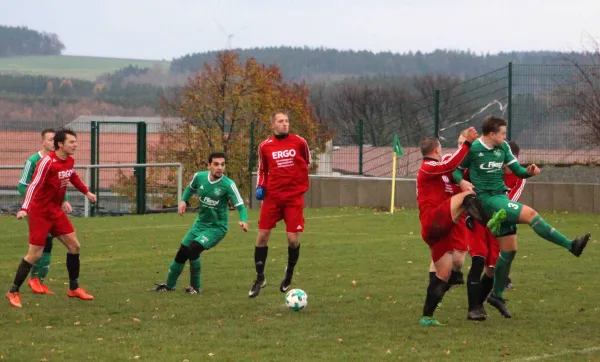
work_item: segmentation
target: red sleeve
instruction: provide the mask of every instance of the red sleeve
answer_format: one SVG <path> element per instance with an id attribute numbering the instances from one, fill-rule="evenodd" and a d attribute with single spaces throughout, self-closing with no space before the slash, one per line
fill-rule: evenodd
<path id="1" fill-rule="evenodd" d="M 301 141 L 300 146 L 302 158 L 305 160 L 308 165 L 310 165 L 311 161 L 312 161 L 311 158 L 310 150 L 308 144 L 304 138 L 298 136 L 298 137 L 300 140 Z"/>
<path id="2" fill-rule="evenodd" d="M 266 187 L 268 179 L 268 163 L 266 158 L 263 154 L 263 146 L 266 141 L 265 141 L 259 145 L 258 152 L 258 162 L 257 183 L 257 187 L 261 186 Z"/>
<path id="3" fill-rule="evenodd" d="M 468 153 L 470 149 L 470 144 L 466 141 L 458 150 L 447 159 L 443 161 L 439 162 L 433 161 L 427 161 L 422 163 L 421 170 L 425 175 L 432 176 L 437 176 L 454 171 L 462 162 Z"/>
<path id="4" fill-rule="evenodd" d="M 87 187 L 81 180 L 75 171 L 73 171 L 71 175 L 70 180 L 71 184 L 78 189 L 81 193 L 85 195 L 90 191 Z"/>
<path id="5" fill-rule="evenodd" d="M 37 166 L 35 171 L 32 177 L 32 181 L 27 189 L 24 200 L 21 210 L 28 212 L 32 201 L 44 182 L 51 167 L 52 163 L 52 157 L 46 156 L 41 160 Z"/>
<path id="6" fill-rule="evenodd" d="M 511 189 L 508 196 L 511 201 L 518 201 L 521 195 L 525 185 L 526 181 L 525 179 L 517 178 L 516 183 Z"/>

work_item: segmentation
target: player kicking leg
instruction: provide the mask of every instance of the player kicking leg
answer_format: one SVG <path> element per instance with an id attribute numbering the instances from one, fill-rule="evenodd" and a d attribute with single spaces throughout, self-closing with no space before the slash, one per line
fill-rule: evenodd
<path id="1" fill-rule="evenodd" d="M 495 266 L 495 274 L 492 293 L 488 298 L 488 303 L 496 308 L 505 318 L 511 318 L 511 314 L 506 305 L 506 301 L 503 297 L 503 292 L 505 288 L 511 265 L 517 252 L 516 224 L 528 224 L 536 234 L 545 239 L 568 250 L 577 257 L 581 255 L 591 236 L 590 232 L 571 241 L 556 229 L 550 225 L 532 208 L 515 201 L 511 201 L 506 195 L 495 195 L 484 200 L 483 205 L 487 212 L 495 216 L 488 225 L 493 234 L 496 235 L 500 248 L 500 254 Z M 540 172 L 535 165 L 528 166 L 528 172 L 535 174 Z"/>

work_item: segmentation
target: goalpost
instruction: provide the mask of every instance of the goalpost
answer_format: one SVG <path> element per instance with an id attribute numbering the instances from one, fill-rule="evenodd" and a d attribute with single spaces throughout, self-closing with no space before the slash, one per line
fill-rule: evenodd
<path id="1" fill-rule="evenodd" d="M 74 165 L 82 181 L 98 196 L 97 204 L 103 203 L 114 210 L 109 210 L 107 214 L 128 214 L 134 207 L 138 214 L 159 211 L 166 211 L 171 210 L 158 207 L 153 210 L 147 210 L 145 206 L 148 199 L 151 204 L 160 204 L 165 200 L 171 200 L 175 209 L 178 202 L 182 197 L 183 185 L 183 165 L 179 163 L 148 163 L 138 164 L 125 164 Z M 24 165 L 0 165 L 0 195 L 3 195 L 0 209 L 7 210 L 22 202 L 22 197 L 18 194 L 17 189 L 19 177 Z M 88 199 L 70 187 L 69 195 L 78 195 L 69 199 L 74 207 L 83 207 L 83 217 L 93 216 L 97 210 L 98 205 L 91 205 Z M 106 169 L 102 172 L 95 172 L 96 181 L 92 182 L 92 169 Z M 142 188 L 135 184 L 141 179 L 145 183 Z M 144 192 L 142 204 L 139 202 L 141 198 L 140 191 Z M 148 178 L 148 169 L 154 170 Z M 91 189 L 93 183 L 96 189 Z M 138 208 L 143 204 L 143 210 Z"/>

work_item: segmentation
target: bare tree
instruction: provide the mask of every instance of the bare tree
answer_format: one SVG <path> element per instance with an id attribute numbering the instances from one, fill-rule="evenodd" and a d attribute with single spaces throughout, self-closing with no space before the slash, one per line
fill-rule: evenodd
<path id="1" fill-rule="evenodd" d="M 403 86 L 396 84 L 370 84 L 348 81 L 335 88 L 329 95 L 329 111 L 332 125 L 340 136 L 338 140 L 356 144 L 360 142 L 360 136 L 362 131 L 363 142 L 374 146 L 389 145 L 392 140 L 394 132 L 402 128 L 400 124 L 409 122 L 408 106 L 411 100 L 410 96 Z"/>
<path id="2" fill-rule="evenodd" d="M 569 77 L 565 77 L 568 81 L 563 81 L 557 88 L 552 97 L 551 105 L 552 109 L 564 112 L 573 120 L 576 126 L 582 128 L 575 130 L 575 133 L 586 141 L 594 145 L 600 145 L 600 45 L 597 40 L 592 40 L 593 46 L 593 51 L 588 52 L 589 58 L 589 63 L 585 64 L 581 64 L 574 58 L 566 57 L 565 60 L 572 65 L 574 71 Z"/>

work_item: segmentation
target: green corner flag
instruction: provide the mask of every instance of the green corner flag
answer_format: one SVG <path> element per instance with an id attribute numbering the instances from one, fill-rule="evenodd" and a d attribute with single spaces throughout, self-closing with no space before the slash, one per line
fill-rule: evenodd
<path id="1" fill-rule="evenodd" d="M 398 156 L 403 156 L 403 150 L 400 144 L 399 139 L 396 133 L 394 135 L 394 144 L 393 149 L 394 153 Z"/>

